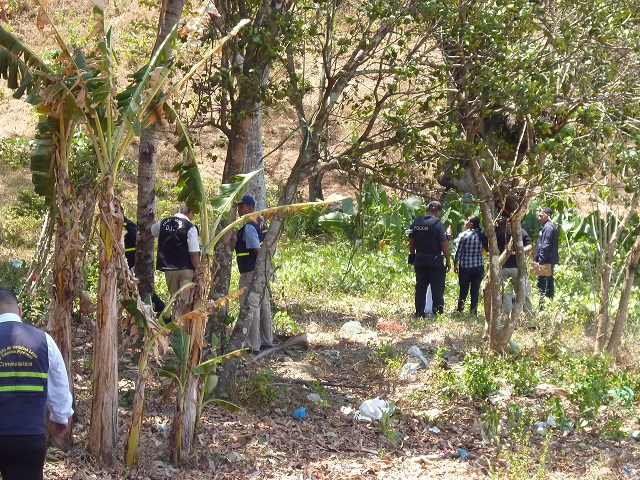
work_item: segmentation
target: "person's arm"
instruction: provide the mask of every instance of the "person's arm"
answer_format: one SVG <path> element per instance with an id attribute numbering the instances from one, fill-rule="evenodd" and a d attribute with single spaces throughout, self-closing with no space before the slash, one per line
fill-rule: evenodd
<path id="1" fill-rule="evenodd" d="M 247 248 L 251 251 L 257 256 L 261 250 L 259 237 L 256 229 L 254 225 L 250 223 L 247 223 L 244 229 L 244 240 Z"/>
<path id="2" fill-rule="evenodd" d="M 67 372 L 62 356 L 57 346 L 51 336 L 46 334 L 48 351 L 49 367 L 47 382 L 47 406 L 50 412 L 50 418 L 53 430 L 57 434 L 61 434 L 65 432 L 68 424 L 68 418 L 73 415 L 72 402 L 72 396 L 69 387 Z"/>
<path id="3" fill-rule="evenodd" d="M 440 244 L 442 251 L 445 256 L 446 260 L 446 268 L 448 272 L 451 268 L 451 261 L 448 242 L 441 242 Z"/>
<path id="4" fill-rule="evenodd" d="M 187 234 L 187 243 L 189 254 L 190 259 L 194 270 L 197 270 L 200 266 L 200 247 L 198 241 L 198 232 L 196 227 L 192 226 L 189 230 Z"/>
<path id="5" fill-rule="evenodd" d="M 158 237 L 159 235 L 160 229 L 160 225 L 161 221 L 158 221 L 152 225 L 151 228 L 151 233 L 154 237 Z"/>
<path id="6" fill-rule="evenodd" d="M 551 250 L 552 247 L 551 242 L 551 237 L 550 233 L 548 229 L 545 224 L 545 228 L 542 229 L 539 241 L 540 246 L 538 263 L 542 265 L 549 263 Z"/>
<path id="7" fill-rule="evenodd" d="M 463 234 L 458 237 L 458 242 L 456 246 L 454 258 L 454 272 L 458 274 L 460 260 L 466 244 L 466 238 Z"/>

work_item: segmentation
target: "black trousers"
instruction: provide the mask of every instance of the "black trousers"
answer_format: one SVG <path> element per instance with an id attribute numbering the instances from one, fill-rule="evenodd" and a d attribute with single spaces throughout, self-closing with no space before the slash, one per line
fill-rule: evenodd
<path id="1" fill-rule="evenodd" d="M 426 293 L 430 284 L 433 303 L 433 313 L 443 314 L 444 308 L 444 295 L 446 276 L 446 268 L 440 259 L 440 265 L 430 266 L 415 265 L 416 278 L 415 295 L 415 301 L 416 315 L 421 317 L 425 315 Z"/>
<path id="2" fill-rule="evenodd" d="M 458 311 L 462 313 L 467 296 L 470 290 L 470 311 L 475 314 L 477 314 L 477 310 L 479 298 L 479 292 L 481 283 L 484 276 L 484 266 L 467 268 L 459 267 L 459 286 L 460 288 L 458 302 Z"/>
<path id="3" fill-rule="evenodd" d="M 3 480 L 43 480 L 43 469 L 47 451 L 45 434 L 39 435 L 0 435 L 0 470 Z"/>

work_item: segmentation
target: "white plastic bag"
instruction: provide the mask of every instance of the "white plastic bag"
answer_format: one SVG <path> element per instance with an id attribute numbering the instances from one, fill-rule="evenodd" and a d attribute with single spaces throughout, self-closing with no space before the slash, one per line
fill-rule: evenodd
<path id="1" fill-rule="evenodd" d="M 379 420 L 387 412 L 391 413 L 395 407 L 387 400 L 382 400 L 378 397 L 367 400 L 361 403 L 359 409 L 359 413 L 356 417 L 358 420 L 365 421 Z"/>

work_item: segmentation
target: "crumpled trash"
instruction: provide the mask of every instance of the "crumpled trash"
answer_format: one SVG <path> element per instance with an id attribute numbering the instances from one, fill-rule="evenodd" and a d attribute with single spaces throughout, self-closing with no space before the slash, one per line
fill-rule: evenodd
<path id="1" fill-rule="evenodd" d="M 410 381 L 415 381 L 416 377 L 415 372 L 419 369 L 420 365 L 419 363 L 413 363 L 409 362 L 409 363 L 404 364 L 401 370 L 399 375 L 400 379 Z"/>
<path id="2" fill-rule="evenodd" d="M 536 422 L 534 423 L 534 427 L 536 427 L 538 433 L 545 435 L 549 432 L 548 431 L 547 427 L 554 427 L 554 429 L 557 425 L 554 417 L 553 414 L 549 414 L 547 421 L 541 422 Z"/>
<path id="3" fill-rule="evenodd" d="M 369 422 L 373 420 L 378 420 L 382 417 L 384 413 L 392 413 L 396 406 L 387 400 L 382 400 L 378 397 L 367 400 L 361 403 L 359 409 L 359 413 L 356 414 L 356 419 Z"/>
<path id="4" fill-rule="evenodd" d="M 295 419 L 304 419 L 306 416 L 306 409 L 305 407 L 301 407 L 295 410 L 294 409 L 293 415 Z"/>
<path id="5" fill-rule="evenodd" d="M 429 431 L 436 434 L 440 433 L 440 429 L 436 426 L 433 426 L 428 429 Z"/>
<path id="6" fill-rule="evenodd" d="M 469 455 L 469 453 L 465 450 L 461 448 L 458 448 L 457 451 L 459 455 L 460 458 L 463 459 L 467 458 Z"/>
<path id="7" fill-rule="evenodd" d="M 350 415 L 353 411 L 353 409 L 349 406 L 342 406 L 340 409 L 341 413 L 345 415 Z"/>
<path id="8" fill-rule="evenodd" d="M 633 429 L 629 432 L 629 436 L 635 440 L 636 441 L 640 441 L 640 430 L 634 429 Z"/>
<path id="9" fill-rule="evenodd" d="M 365 329 L 362 326 L 359 321 L 350 321 L 343 324 L 339 332 L 339 337 L 342 338 L 351 337 L 349 336 L 365 333 Z"/>
<path id="10" fill-rule="evenodd" d="M 12 267 L 17 269 L 22 267 L 24 263 L 22 260 L 16 259 L 14 259 L 10 261 Z"/>
<path id="11" fill-rule="evenodd" d="M 630 474 L 632 473 L 632 469 L 631 468 L 627 466 L 623 466 L 622 468 L 622 472 L 626 474 Z"/>
<path id="12" fill-rule="evenodd" d="M 313 392 L 315 393 L 310 393 L 307 397 L 310 401 L 316 404 L 318 404 L 322 401 L 322 397 L 317 393 Z"/>
<path id="13" fill-rule="evenodd" d="M 408 349 L 407 354 L 417 358 L 421 360 L 424 363 L 425 367 L 429 367 L 429 363 L 421 351 L 420 348 L 414 345 Z"/>

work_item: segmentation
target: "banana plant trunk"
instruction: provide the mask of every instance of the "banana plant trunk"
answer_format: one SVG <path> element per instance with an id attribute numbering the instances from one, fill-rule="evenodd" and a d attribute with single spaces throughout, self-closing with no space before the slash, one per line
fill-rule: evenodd
<path id="1" fill-rule="evenodd" d="M 174 418 L 174 425 L 179 423 L 181 428 L 173 428 L 171 433 L 175 436 L 172 442 L 174 463 L 179 464 L 183 456 L 191 454 L 198 424 L 198 413 L 200 409 L 199 401 L 201 397 L 200 393 L 203 386 L 199 375 L 195 373 L 190 373 L 185 385 L 182 399 L 178 398 L 176 414 Z M 206 344 L 205 336 L 207 316 L 192 316 L 184 327 L 190 338 L 189 352 L 187 368 L 189 372 L 201 362 L 203 350 Z M 194 280 L 195 286 L 189 298 L 192 302 L 187 311 L 193 311 L 202 306 L 208 297 L 210 280 L 209 274 L 210 270 L 208 255 L 202 258 L 201 264 L 196 272 Z"/>
<path id="2" fill-rule="evenodd" d="M 117 412 L 118 402 L 117 383 L 118 379 L 117 352 L 117 336 L 118 304 L 117 275 L 118 256 L 123 254 L 122 248 L 123 212 L 119 202 L 114 195 L 112 177 L 106 177 L 99 203 L 99 270 L 97 319 L 94 338 L 94 348 L 93 367 L 94 371 L 92 391 L 93 395 L 91 421 L 89 436 L 89 451 L 105 465 L 110 466 L 115 465 L 117 458 Z"/>
<path id="3" fill-rule="evenodd" d="M 53 290 L 51 311 L 52 335 L 61 352 L 67 371 L 70 391 L 74 392 L 72 359 L 73 351 L 71 324 L 74 300 L 79 298 L 80 288 L 81 233 L 80 225 L 81 209 L 75 196 L 74 190 L 65 168 L 61 162 L 56 162 L 56 203 L 58 207 L 56 222 L 53 273 Z M 57 437 L 56 446 L 65 450 L 71 446 L 73 418 L 69 418 L 69 428 L 63 437 Z"/>

